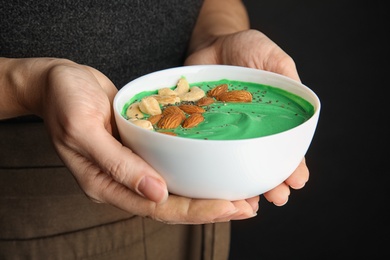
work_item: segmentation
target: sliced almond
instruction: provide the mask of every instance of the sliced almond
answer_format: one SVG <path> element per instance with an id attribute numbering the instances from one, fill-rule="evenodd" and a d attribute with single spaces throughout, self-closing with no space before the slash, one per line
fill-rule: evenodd
<path id="1" fill-rule="evenodd" d="M 157 100 L 159 104 L 164 105 L 180 103 L 180 98 L 178 96 L 174 95 L 154 95 L 151 97 L 153 97 Z"/>
<path id="2" fill-rule="evenodd" d="M 218 100 L 224 102 L 252 102 L 252 95 L 249 91 L 243 90 L 234 90 L 230 91 L 223 93 L 217 97 Z"/>
<path id="3" fill-rule="evenodd" d="M 134 120 L 130 120 L 132 123 L 145 129 L 151 130 L 155 130 L 154 129 L 150 121 L 141 119 L 136 119 Z"/>
<path id="4" fill-rule="evenodd" d="M 173 89 L 167 88 L 162 88 L 158 90 L 158 95 L 164 96 L 177 95 L 177 91 L 176 93 Z"/>
<path id="5" fill-rule="evenodd" d="M 139 106 L 140 110 L 145 113 L 150 115 L 154 115 L 161 114 L 161 109 L 159 104 L 157 100 L 152 96 L 148 96 L 141 99 Z"/>
<path id="6" fill-rule="evenodd" d="M 144 117 L 144 115 L 140 109 L 139 108 L 139 102 L 138 102 L 131 104 L 128 108 L 126 112 L 126 116 L 130 119 L 140 119 Z"/>
<path id="7" fill-rule="evenodd" d="M 196 126 L 205 120 L 202 114 L 200 113 L 195 113 L 193 114 L 192 114 L 183 121 L 182 126 L 184 128 L 191 128 Z"/>
<path id="8" fill-rule="evenodd" d="M 178 97 L 180 97 L 181 101 L 197 101 L 200 99 L 205 96 L 205 91 L 200 88 L 196 86 L 192 86 L 194 87 L 191 87 L 189 92 L 182 94 Z"/>
<path id="9" fill-rule="evenodd" d="M 199 113 L 204 113 L 205 111 L 205 109 L 201 107 L 196 105 L 186 104 L 182 104 L 178 106 L 181 110 L 188 114 Z"/>
<path id="10" fill-rule="evenodd" d="M 220 85 L 219 85 L 208 91 L 207 94 L 208 97 L 213 97 L 217 98 L 220 95 L 228 91 L 228 85 L 226 84 L 222 84 Z"/>
<path id="11" fill-rule="evenodd" d="M 186 78 L 183 77 L 179 79 L 177 83 L 176 87 L 174 91 L 179 95 L 181 95 L 188 92 L 190 88 L 189 84 Z"/>

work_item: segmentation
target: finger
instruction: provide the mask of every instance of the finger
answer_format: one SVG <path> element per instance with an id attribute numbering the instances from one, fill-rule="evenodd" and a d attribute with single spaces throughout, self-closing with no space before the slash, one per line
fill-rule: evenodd
<path id="1" fill-rule="evenodd" d="M 67 158 L 73 158 L 68 165 L 69 169 L 73 172 L 76 172 L 75 176 L 82 189 L 91 200 L 98 203 L 106 203 L 136 215 L 143 216 L 151 216 L 158 204 L 142 196 L 115 180 L 109 175 L 104 172 L 93 163 L 84 157 L 80 156 L 66 157 Z"/>
<path id="2" fill-rule="evenodd" d="M 146 217 L 151 215 L 154 211 L 157 204 L 151 200 L 144 197 L 133 191 L 124 185 L 116 181 L 108 175 L 100 171 L 100 169 L 93 165 L 87 170 L 89 171 L 88 175 L 95 176 L 88 186 L 84 189 L 89 197 L 96 202 L 105 203 L 109 204 L 128 212 L 132 213 L 132 214 Z"/>
<path id="3" fill-rule="evenodd" d="M 282 183 L 273 189 L 263 194 L 266 199 L 270 202 L 277 206 L 281 206 L 285 205 L 288 201 L 289 196 L 290 194 L 290 190 L 289 186 L 285 183 Z"/>
<path id="4" fill-rule="evenodd" d="M 167 223 L 172 223 L 171 217 L 174 216 L 175 223 L 189 223 L 196 224 L 205 223 L 224 222 L 236 219 L 250 218 L 255 216 L 251 205 L 244 200 L 236 201 L 233 202 L 224 200 L 200 199 L 193 199 L 172 195 L 170 195 L 168 200 L 165 203 L 157 205 L 154 218 Z"/>
<path id="5" fill-rule="evenodd" d="M 259 208 L 259 204 L 260 196 L 256 196 L 251 198 L 246 199 L 247 203 L 252 207 L 254 213 L 256 213 L 257 212 Z"/>
<path id="6" fill-rule="evenodd" d="M 258 205 L 258 198 L 260 197 L 252 197 L 254 198 L 244 200 L 234 201 L 233 203 L 236 207 L 240 209 L 231 219 L 232 220 L 240 220 L 254 217 L 257 215 Z"/>
<path id="7" fill-rule="evenodd" d="M 95 191 L 99 193 L 101 201 L 115 206 L 133 214 L 151 218 L 158 221 L 170 224 L 200 224 L 227 221 L 240 215 L 250 217 L 254 215 L 251 209 L 248 213 L 249 203 L 247 206 L 243 205 L 235 204 L 229 201 L 221 200 L 209 200 L 193 199 L 174 195 L 170 195 L 167 200 L 163 203 L 158 204 L 144 198 L 121 184 L 114 181 L 104 174 L 99 174 L 95 181 L 101 187 L 105 187 Z M 92 188 L 96 188 L 95 184 Z"/>
<path id="8" fill-rule="evenodd" d="M 109 175 L 113 180 L 136 192 L 140 195 L 157 203 L 161 203 L 167 199 L 168 195 L 167 187 L 165 181 L 153 168 L 137 155 L 132 152 L 131 150 L 124 146 L 112 136 L 102 127 L 94 127 L 94 129 L 85 129 L 87 135 L 85 135 L 80 144 L 81 149 L 84 151 L 86 157 L 100 168 L 102 172 Z"/>
<path id="9" fill-rule="evenodd" d="M 116 196 L 111 196 L 108 200 L 111 204 L 137 215 L 149 217 L 155 220 L 169 224 L 198 224 L 222 222 L 227 222 L 232 220 L 247 219 L 256 216 L 256 213 L 254 213 L 251 205 L 244 200 L 232 202 L 224 200 L 193 199 L 174 195 L 170 195 L 167 201 L 163 203 L 157 204 L 147 200 L 134 193 L 133 194 L 128 191 L 122 190 L 118 187 L 114 189 L 109 187 L 110 193 L 116 194 Z"/>
<path id="10" fill-rule="evenodd" d="M 274 72 L 283 75 L 300 82 L 300 78 L 294 61 L 291 56 L 287 55 L 284 51 L 280 50 L 279 49 L 279 54 L 275 54 L 274 56 L 275 58 L 269 61 L 269 70 L 268 68 L 266 69 Z"/>
<path id="11" fill-rule="evenodd" d="M 286 179 L 285 183 L 294 189 L 300 189 L 304 187 L 306 183 L 309 179 L 309 170 L 306 164 L 305 158 L 304 157 L 294 172 Z"/>

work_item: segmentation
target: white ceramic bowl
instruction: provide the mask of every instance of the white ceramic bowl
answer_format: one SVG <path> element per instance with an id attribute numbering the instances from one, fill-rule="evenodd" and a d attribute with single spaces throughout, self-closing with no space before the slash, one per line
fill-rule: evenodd
<path id="1" fill-rule="evenodd" d="M 222 65 L 198 65 L 173 68 L 155 72 L 136 79 L 125 85 L 117 94 L 114 100 L 114 113 L 122 143 L 140 156 L 160 173 L 166 181 L 170 192 L 176 194 L 193 198 L 239 200 L 259 195 L 277 186 L 290 176 L 305 155 L 310 145 L 317 126 L 320 110 L 320 100 L 312 90 L 300 83 L 281 75 L 265 71 L 241 67 Z M 252 139 L 223 141 L 191 139 L 166 135 L 138 127 L 121 116 L 121 112 L 125 104 L 135 95 L 143 91 L 175 86 L 180 76 L 185 76 L 189 82 L 217 81 L 223 79 L 260 83 L 280 88 L 301 96 L 314 106 L 314 115 L 304 123 L 292 129 L 276 134 Z"/>

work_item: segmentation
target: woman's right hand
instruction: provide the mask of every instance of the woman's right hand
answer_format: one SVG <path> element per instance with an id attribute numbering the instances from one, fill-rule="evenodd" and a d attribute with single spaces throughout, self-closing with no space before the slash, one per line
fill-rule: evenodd
<path id="1" fill-rule="evenodd" d="M 137 155 L 118 141 L 112 108 L 112 102 L 117 90 L 113 83 L 103 74 L 94 68 L 62 59 L 39 58 L 25 59 L 10 59 L 0 58 L 0 64 L 2 77 L 0 94 L 0 119 L 28 114 L 35 114 L 43 118 L 47 130 L 58 154 L 73 175 L 80 187 L 91 200 L 100 203 L 107 203 L 133 214 L 147 217 L 167 223 L 176 223 L 195 224 L 227 221 L 253 217 L 258 209 L 259 196 L 247 200 L 233 201 L 192 199 L 169 194 L 164 179 L 148 164 Z"/>

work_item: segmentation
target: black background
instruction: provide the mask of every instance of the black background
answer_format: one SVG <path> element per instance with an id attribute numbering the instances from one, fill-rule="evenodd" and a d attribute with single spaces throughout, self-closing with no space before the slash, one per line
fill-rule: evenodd
<path id="1" fill-rule="evenodd" d="M 388 166 L 389 160 L 388 144 L 389 100 L 388 96 L 390 70 L 388 50 L 390 43 L 386 40 L 390 31 L 387 22 L 388 10 L 378 1 L 367 1 L 275 0 L 271 1 L 245 0 L 251 18 L 252 28 L 262 31 L 294 58 L 303 83 L 317 93 L 321 101 L 322 108 L 316 133 L 306 156 L 311 175 L 309 181 L 302 190 L 292 191 L 289 201 L 284 207 L 276 207 L 261 197 L 259 215 L 252 219 L 233 222 L 230 260 L 272 259 L 352 259 L 359 256 L 368 259 L 383 259 L 390 256 L 389 207 Z"/>

